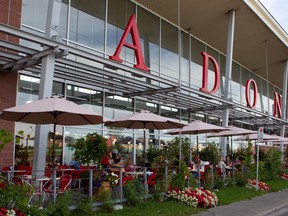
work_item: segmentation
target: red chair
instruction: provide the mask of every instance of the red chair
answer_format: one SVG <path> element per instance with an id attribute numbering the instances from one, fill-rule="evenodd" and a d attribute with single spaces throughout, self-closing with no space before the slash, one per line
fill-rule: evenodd
<path id="1" fill-rule="evenodd" d="M 217 174 L 219 177 L 223 177 L 221 176 L 223 175 L 221 167 L 217 167 Z"/>
<path id="2" fill-rule="evenodd" d="M 68 174 L 64 174 L 66 175 L 62 175 L 59 180 L 59 188 L 56 189 L 56 196 L 60 194 L 62 194 L 69 190 L 70 190 L 72 180 L 72 176 Z M 52 181 L 51 179 L 47 182 L 49 183 L 44 184 L 43 187 L 44 192 L 45 192 L 50 198 L 53 193 L 53 191 L 51 187 L 52 185 Z"/>
<path id="3" fill-rule="evenodd" d="M 154 169 L 152 174 L 148 177 L 147 182 L 148 185 L 155 186 L 157 182 L 157 178 L 158 168 Z"/>
<path id="4" fill-rule="evenodd" d="M 11 182 L 16 185 L 19 185 L 24 188 L 25 187 L 26 189 L 24 190 L 27 190 L 27 194 L 26 195 L 28 199 L 28 204 L 30 204 L 30 201 L 31 203 L 33 197 L 36 196 L 40 197 L 41 195 L 39 191 L 39 189 L 35 189 L 29 182 L 24 180 L 19 177 L 15 176 L 14 175 L 11 179 Z M 12 204 L 12 208 L 14 206 L 15 202 Z"/>
<path id="5" fill-rule="evenodd" d="M 77 186 L 76 185 L 76 183 L 78 183 L 78 187 L 80 190 L 81 184 L 81 177 L 80 175 L 82 171 L 80 170 L 74 170 L 70 172 L 70 174 L 72 177 L 73 187 Z"/>
<path id="6" fill-rule="evenodd" d="M 134 180 L 133 176 L 124 176 L 126 177 L 122 177 L 122 184 L 123 186 L 126 185 L 127 182 L 133 180 Z"/>
<path id="7" fill-rule="evenodd" d="M 157 182 L 157 177 L 156 179 L 157 175 L 156 172 L 154 175 L 154 173 L 150 175 L 147 180 L 147 184 L 153 186 L 155 186 Z"/>
<path id="8" fill-rule="evenodd" d="M 6 179 L 4 177 L 0 176 L 0 189 L 4 189 L 6 185 Z"/>
<path id="9" fill-rule="evenodd" d="M 32 167 L 31 166 L 27 166 L 26 169 L 26 175 L 32 175 Z"/>
<path id="10" fill-rule="evenodd" d="M 128 181 L 133 180 L 134 180 L 133 176 L 123 176 L 123 172 L 122 175 L 122 185 L 124 186 Z M 118 177 L 120 180 L 120 171 L 115 171 L 114 169 L 113 173 L 119 176 Z M 119 185 L 119 181 L 118 184 L 116 185 Z"/>
<path id="11" fill-rule="evenodd" d="M 26 166 L 22 165 L 19 165 L 17 170 L 17 172 L 18 170 L 17 175 L 25 175 L 26 173 Z"/>

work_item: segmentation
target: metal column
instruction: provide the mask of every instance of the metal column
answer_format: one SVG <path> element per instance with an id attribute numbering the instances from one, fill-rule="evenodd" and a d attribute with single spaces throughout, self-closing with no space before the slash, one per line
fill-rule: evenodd
<path id="1" fill-rule="evenodd" d="M 32 172 L 35 177 L 40 176 L 44 174 L 45 168 L 46 157 L 48 134 L 48 125 L 37 125 L 35 131 L 35 139 L 33 161 L 33 168 Z M 55 53 L 53 53 L 43 58 L 42 57 L 42 62 L 40 82 L 39 91 L 39 99 L 42 99 L 46 97 L 50 97 L 52 95 L 53 79 L 54 75 L 55 59 Z M 50 38 L 54 37 L 58 35 L 58 31 L 57 29 L 59 25 L 61 5 L 61 0 L 49 0 L 46 27 L 45 37 Z"/>
<path id="2" fill-rule="evenodd" d="M 286 118 L 287 104 L 286 106 L 287 100 L 287 89 L 288 73 L 288 61 L 286 61 L 283 76 L 283 86 L 282 103 L 282 119 L 285 120 Z M 281 136 L 284 137 L 285 133 L 285 125 L 281 126 Z M 285 144 L 280 144 L 280 150 L 282 154 L 282 158 L 283 157 L 284 145 Z"/>
<path id="3" fill-rule="evenodd" d="M 230 85 L 232 71 L 233 55 L 234 34 L 235 22 L 235 12 L 236 11 L 233 10 L 229 11 L 229 22 L 227 40 L 227 48 L 226 65 L 225 76 L 224 95 L 224 99 L 227 100 L 229 99 Z M 228 108 L 224 110 L 223 109 L 222 120 L 222 126 L 227 128 L 228 124 L 229 110 Z M 224 136 L 221 140 L 220 146 L 222 147 L 223 151 L 220 155 L 224 158 L 226 155 L 226 144 L 227 140 Z"/>

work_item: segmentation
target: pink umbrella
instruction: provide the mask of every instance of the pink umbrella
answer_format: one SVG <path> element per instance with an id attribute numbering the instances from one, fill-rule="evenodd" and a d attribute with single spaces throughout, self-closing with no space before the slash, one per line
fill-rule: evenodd
<path id="1" fill-rule="evenodd" d="M 26 104 L 13 107 L 12 108 L 4 109 L 0 115 L 0 119 L 11 121 L 16 121 L 33 124 L 54 124 L 53 141 L 53 155 L 55 152 L 55 137 L 56 125 L 67 125 L 65 126 L 79 125 L 98 124 L 103 123 L 103 117 L 99 114 L 91 110 L 76 104 L 67 100 L 62 97 L 56 96 L 51 97 L 36 101 Z"/>
<path id="2" fill-rule="evenodd" d="M 54 124 L 53 141 L 53 150 L 52 157 L 53 161 L 52 166 L 53 172 L 55 169 L 55 147 L 56 125 L 79 125 L 98 124 L 103 123 L 103 117 L 97 113 L 91 110 L 76 104 L 67 100 L 62 97 L 56 96 L 51 97 L 47 98 L 26 104 L 13 107 L 12 108 L 4 109 L 0 116 L 1 119 L 11 121 L 16 121 L 33 124 Z M 55 198 L 56 189 L 54 186 L 53 198 Z"/>
<path id="3" fill-rule="evenodd" d="M 257 131 L 250 130 L 237 127 L 233 126 L 229 126 L 225 128 L 227 129 L 227 130 L 217 133 L 208 134 L 207 136 L 208 138 L 215 137 L 225 137 L 230 136 L 231 138 L 231 154 L 232 152 L 232 136 L 237 136 L 251 134 L 257 134 Z"/>
<path id="4" fill-rule="evenodd" d="M 217 133 L 209 134 L 207 136 L 208 138 L 215 137 L 225 137 L 230 136 L 231 146 L 231 158 L 233 162 L 233 156 L 232 149 L 233 145 L 232 140 L 232 136 L 237 136 L 251 134 L 257 134 L 257 131 L 250 130 L 237 127 L 233 126 L 230 126 L 226 127 L 228 130 Z M 234 166 L 232 166 L 232 173 L 234 179 Z"/>
<path id="5" fill-rule="evenodd" d="M 234 141 L 243 141 L 254 140 L 258 140 L 258 135 L 257 133 L 255 134 L 250 134 L 243 136 L 237 137 L 239 138 L 234 139 Z M 263 141 L 271 141 L 275 140 L 276 141 L 280 139 L 276 137 L 271 135 L 263 134 Z M 286 141 L 288 140 L 287 138 Z"/>
<path id="6" fill-rule="evenodd" d="M 256 131 L 246 129 L 233 126 L 229 126 L 225 128 L 228 130 L 226 130 L 218 133 L 208 134 L 207 137 L 209 138 L 214 137 L 218 137 L 233 136 L 237 136 L 251 134 L 255 134 L 258 132 Z"/>
<path id="7" fill-rule="evenodd" d="M 195 120 L 190 123 L 182 129 L 179 129 L 168 132 L 168 134 L 174 135 L 179 134 L 196 134 L 196 143 L 197 147 L 196 148 L 197 154 L 197 158 L 199 155 L 199 151 L 198 134 L 208 133 L 224 131 L 227 130 L 226 128 L 203 122 L 199 120 Z M 198 184 L 200 187 L 200 175 L 198 175 Z M 200 173 L 199 168 L 200 168 L 198 163 L 197 170 L 198 168 L 198 173 Z"/>
<path id="8" fill-rule="evenodd" d="M 273 143 L 284 144 L 288 143 L 288 138 L 283 137 L 276 135 L 270 135 L 276 138 L 278 140 L 273 141 Z"/>
<path id="9" fill-rule="evenodd" d="M 197 144 L 196 142 L 197 148 L 197 155 L 198 153 L 198 134 L 208 133 L 225 131 L 228 129 L 223 127 L 222 127 L 207 123 L 203 122 L 199 120 L 194 120 L 196 121 L 193 121 L 186 126 L 181 129 L 173 130 L 167 133 L 168 134 L 174 135 L 179 134 L 196 134 Z"/>
<path id="10" fill-rule="evenodd" d="M 116 127 L 118 127 L 130 129 L 155 129 L 160 130 L 164 129 L 181 128 L 185 126 L 186 124 L 179 122 L 175 120 L 157 115 L 146 110 L 142 110 L 140 113 L 136 113 L 116 119 L 110 120 L 105 122 L 105 126 Z"/>
<path id="11" fill-rule="evenodd" d="M 175 120 L 157 115 L 143 109 L 140 113 L 136 113 L 116 119 L 108 121 L 105 122 L 105 126 L 126 128 L 129 129 L 144 129 L 144 139 L 146 142 L 146 138 L 145 129 L 155 129 L 160 130 L 164 129 L 181 128 L 185 126 L 186 124 L 179 122 Z M 145 164 L 145 157 L 146 145 L 144 142 L 144 149 L 143 154 L 144 162 Z"/>

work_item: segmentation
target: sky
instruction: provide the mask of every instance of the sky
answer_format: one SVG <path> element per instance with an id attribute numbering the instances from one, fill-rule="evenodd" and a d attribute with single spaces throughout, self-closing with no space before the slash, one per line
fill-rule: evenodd
<path id="1" fill-rule="evenodd" d="M 259 0 L 270 13 L 275 19 L 282 27 L 288 34 L 288 0 Z"/>

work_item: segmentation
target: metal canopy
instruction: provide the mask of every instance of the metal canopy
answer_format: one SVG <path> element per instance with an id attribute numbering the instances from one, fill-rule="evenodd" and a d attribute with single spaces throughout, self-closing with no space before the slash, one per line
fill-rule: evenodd
<path id="1" fill-rule="evenodd" d="M 21 45 L 6 41 L 0 41 L 0 45 L 2 52 L 0 52 L 0 72 L 12 72 L 16 70 L 25 70 L 21 73 L 33 73 L 34 76 L 41 73 L 41 58 L 54 52 L 56 56 L 54 79 L 58 81 L 66 81 L 67 83 L 85 86 L 100 91 L 105 91 L 105 95 L 115 95 L 131 97 L 145 101 L 180 108 L 183 112 L 194 113 L 198 113 L 220 118 L 221 120 L 223 109 L 229 108 L 229 115 L 230 121 L 234 122 L 243 123 L 257 127 L 267 124 L 272 124 L 275 128 L 280 130 L 280 125 L 287 124 L 287 122 L 256 110 L 252 110 L 231 101 L 226 101 L 219 97 L 201 92 L 199 90 L 190 88 L 187 86 L 179 86 L 178 82 L 172 81 L 164 77 L 160 77 L 149 73 L 143 72 L 127 65 L 116 62 L 100 56 L 98 52 L 83 50 L 59 43 L 6 25 L 0 24 L 0 32 L 17 37 L 19 40 L 24 41 Z M 67 54 L 69 50 L 69 55 L 64 58 L 61 58 Z M 80 60 L 75 62 L 75 57 Z M 127 73 L 124 77 L 123 72 Z M 238 119 L 240 115 L 242 119 Z"/>

